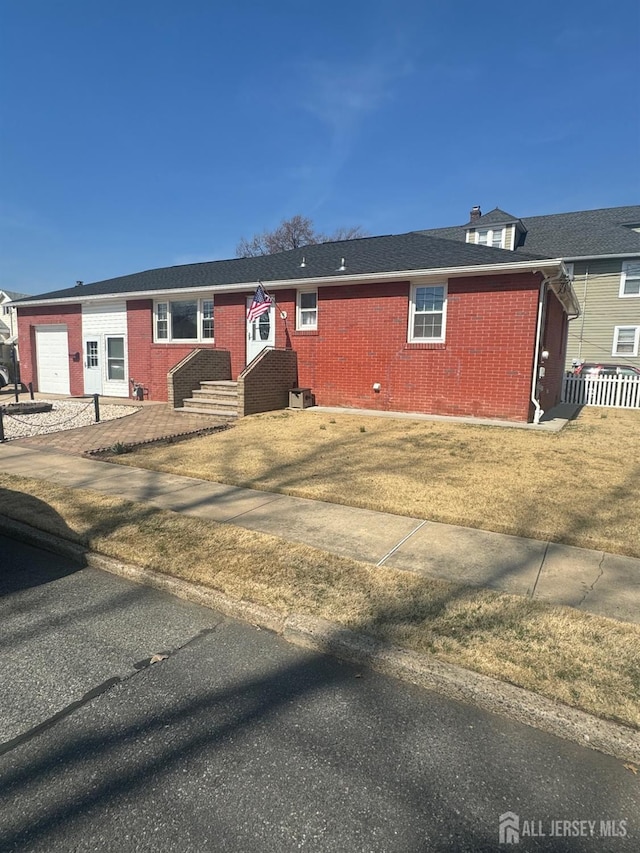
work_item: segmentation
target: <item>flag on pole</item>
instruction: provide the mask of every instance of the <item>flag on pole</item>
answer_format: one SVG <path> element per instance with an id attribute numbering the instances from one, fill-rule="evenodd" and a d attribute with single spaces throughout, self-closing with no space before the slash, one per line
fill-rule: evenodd
<path id="1" fill-rule="evenodd" d="M 261 283 L 260 283 L 256 289 L 252 302 L 247 312 L 247 318 L 250 322 L 254 320 L 270 309 L 271 305 L 271 298 L 265 291 Z"/>

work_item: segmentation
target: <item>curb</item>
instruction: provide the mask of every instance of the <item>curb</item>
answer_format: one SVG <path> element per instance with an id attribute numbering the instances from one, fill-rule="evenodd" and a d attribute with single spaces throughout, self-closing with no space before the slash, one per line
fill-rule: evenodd
<path id="1" fill-rule="evenodd" d="M 409 682 L 454 700 L 463 702 L 626 761 L 640 762 L 640 733 L 632 728 L 593 716 L 508 683 L 389 644 L 320 618 L 293 613 L 286 614 L 243 600 L 233 599 L 218 591 L 151 570 L 123 563 L 19 522 L 0 516 L 0 533 L 15 537 L 18 533 L 21 540 L 70 558 L 82 565 L 109 572 L 137 583 L 167 592 L 190 602 L 216 610 L 225 615 L 277 633 L 286 641 L 307 649 L 371 668 L 383 674 Z"/>

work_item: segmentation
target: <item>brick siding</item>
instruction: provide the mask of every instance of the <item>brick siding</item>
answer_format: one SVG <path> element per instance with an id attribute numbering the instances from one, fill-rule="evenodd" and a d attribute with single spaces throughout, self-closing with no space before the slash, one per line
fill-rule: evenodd
<path id="1" fill-rule="evenodd" d="M 216 349 L 195 349 L 168 372 L 167 379 L 167 401 L 174 409 L 183 407 L 184 399 L 192 396 L 192 392 L 199 387 L 200 381 L 211 380 L 231 380 L 230 352 Z"/>
<path id="2" fill-rule="evenodd" d="M 21 381 L 26 385 L 33 383 L 34 390 L 38 390 L 38 371 L 35 330 L 37 326 L 51 325 L 55 324 L 66 325 L 68 337 L 70 394 L 78 396 L 84 394 L 82 323 L 81 304 L 61 306 L 44 306 L 22 307 L 18 308 L 18 327 Z"/>
<path id="3" fill-rule="evenodd" d="M 261 412 L 286 408 L 289 403 L 289 390 L 298 386 L 297 357 L 295 351 L 284 349 L 266 349 L 238 376 L 238 404 L 240 417 Z"/>
<path id="4" fill-rule="evenodd" d="M 529 417 L 540 273 L 521 273 L 449 279 L 445 344 L 407 344 L 410 286 L 409 281 L 318 288 L 318 331 L 296 331 L 296 292 L 293 288 L 277 292 L 275 351 L 293 350 L 297 356 L 297 377 L 289 383 L 293 369 L 278 361 L 278 371 L 284 370 L 287 384 L 311 388 L 319 405 L 324 405 L 497 418 L 526 422 Z M 167 374 L 193 350 L 228 351 L 232 379 L 239 378 L 246 365 L 246 301 L 247 293 L 215 295 L 215 345 L 153 343 L 153 304 L 151 299 L 127 301 L 129 376 L 148 387 L 150 399 L 168 400 Z M 70 351 L 82 351 L 80 306 L 65 309 L 45 306 L 19 310 L 21 354 L 26 382 L 34 377 L 33 346 L 22 347 L 33 324 L 39 322 L 66 322 L 69 327 Z M 554 295 L 547 303 L 544 346 L 550 353 L 541 390 L 544 396 L 543 408 L 547 409 L 559 395 L 561 375 L 560 355 L 565 345 L 567 318 Z M 71 365 L 72 393 L 82 392 L 82 361 Z M 282 388 L 277 392 L 279 405 L 287 405 Z M 248 405 L 251 409 L 254 390 L 251 386 Z M 374 391 L 373 384 L 380 383 L 380 392 Z M 261 369 L 271 369 L 268 360 Z"/>

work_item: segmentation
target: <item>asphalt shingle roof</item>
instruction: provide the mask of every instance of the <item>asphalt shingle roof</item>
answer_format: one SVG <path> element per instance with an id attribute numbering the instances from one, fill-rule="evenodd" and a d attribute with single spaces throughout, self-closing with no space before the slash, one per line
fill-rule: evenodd
<path id="1" fill-rule="evenodd" d="M 77 301 L 88 296 L 192 288 L 221 288 L 234 284 L 277 281 L 296 281 L 341 275 L 338 269 L 344 257 L 346 276 L 413 270 L 513 263 L 518 260 L 539 260 L 544 255 L 519 253 L 517 259 L 510 251 L 465 243 L 458 240 L 412 232 L 407 234 L 374 237 L 314 245 L 272 255 L 198 263 L 155 269 L 29 297 L 24 302 L 45 299 L 73 299 Z M 306 266 L 299 267 L 304 256 Z"/>
<path id="2" fill-rule="evenodd" d="M 519 218 L 497 208 L 481 216 L 476 220 L 467 222 L 467 226 L 484 227 L 493 224 L 502 224 L 519 220 Z"/>
<path id="3" fill-rule="evenodd" d="M 520 218 L 527 231 L 523 245 L 514 251 L 519 257 L 524 253 L 538 253 L 552 257 L 560 257 L 567 259 L 578 257 L 594 257 L 600 255 L 611 255 L 640 254 L 640 233 L 633 230 L 631 226 L 640 226 L 640 205 Z M 426 230 L 419 232 L 426 235 L 461 241 L 466 239 L 466 225 Z M 473 224 L 486 222 L 492 211 Z"/>
<path id="4" fill-rule="evenodd" d="M 15 300 L 23 298 L 27 296 L 27 294 L 20 293 L 12 291 L 7 290 L 3 288 L 0 288 L 0 294 L 4 293 L 10 300 Z"/>

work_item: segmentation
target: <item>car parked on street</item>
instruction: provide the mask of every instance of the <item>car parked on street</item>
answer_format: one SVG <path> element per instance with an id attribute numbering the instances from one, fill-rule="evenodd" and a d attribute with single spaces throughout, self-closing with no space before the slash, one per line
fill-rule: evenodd
<path id="1" fill-rule="evenodd" d="M 630 376 L 640 378 L 640 368 L 624 364 L 614 363 L 593 363 L 585 362 L 574 366 L 571 372 L 573 376 Z"/>

